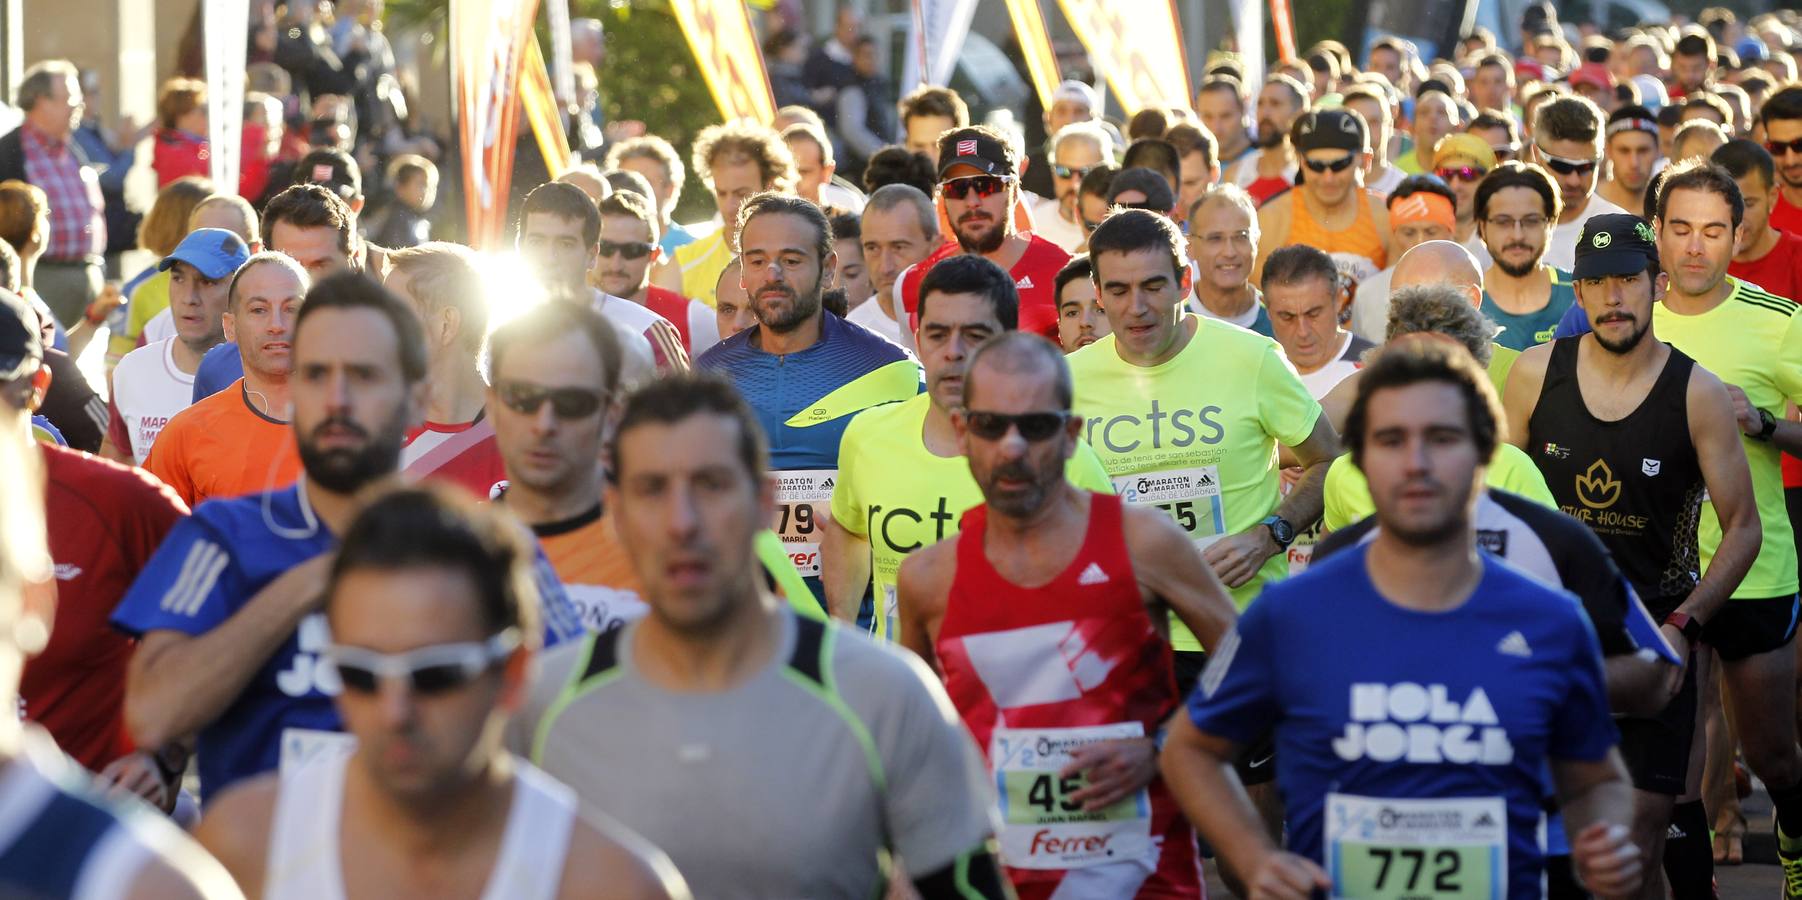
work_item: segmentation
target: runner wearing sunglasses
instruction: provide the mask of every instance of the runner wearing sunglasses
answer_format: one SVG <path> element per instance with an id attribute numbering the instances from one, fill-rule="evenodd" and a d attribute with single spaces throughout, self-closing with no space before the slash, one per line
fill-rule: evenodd
<path id="1" fill-rule="evenodd" d="M 1550 172 L 1559 189 L 1560 211 L 1542 262 L 1566 273 L 1574 266 L 1575 247 L 1585 222 L 1594 215 L 1629 213 L 1621 207 L 1594 193 L 1602 170 L 1604 136 L 1602 112 L 1595 104 L 1581 97 L 1561 96 L 1545 102 L 1536 109 L 1529 159 Z"/>
<path id="2" fill-rule="evenodd" d="M 503 724 L 528 691 L 538 631 L 530 545 L 506 517 L 458 495 L 403 488 L 373 503 L 352 522 L 325 584 L 324 610 L 333 636 L 323 664 L 343 687 L 335 702 L 356 745 L 346 752 L 324 754 L 287 776 L 266 775 L 245 783 L 211 805 L 196 834 L 250 896 L 331 900 L 347 897 L 444 895 L 483 885 L 483 898 L 681 898 L 688 894 L 667 858 L 616 825 L 595 826 L 579 815 L 575 792 L 502 749 Z"/>
<path id="3" fill-rule="evenodd" d="M 874 897 L 890 880 L 879 857 L 893 853 L 895 870 L 926 900 L 1000 898 L 1006 890 L 992 852 L 991 797 L 975 748 L 959 728 L 942 689 L 916 657 L 841 627 L 798 617 L 762 588 L 753 541 L 773 515 L 776 498 L 757 415 L 730 384 L 706 374 L 674 376 L 651 383 L 628 398 L 620 419 L 608 502 L 621 521 L 620 536 L 642 582 L 649 615 L 571 648 L 545 654 L 541 679 L 510 732 L 508 744 L 575 789 L 586 805 L 615 817 L 668 853 L 699 897 Z M 754 233 L 741 246 L 755 253 Z"/>
<path id="4" fill-rule="evenodd" d="M 1058 350 L 1023 334 L 1003 334 L 980 345 L 970 358 L 953 421 L 971 479 L 984 501 L 962 515 L 963 533 L 916 552 L 901 567 L 902 644 L 936 662 L 963 722 L 985 752 L 1000 795 L 1001 856 L 1021 900 L 1053 897 L 1200 897 L 1199 859 L 1191 831 L 1154 769 L 1160 725 L 1179 705 L 1168 640 L 1168 616 L 1174 614 L 1211 646 L 1235 619 L 1228 593 L 1180 527 L 1159 510 L 1124 505 L 1119 497 L 1074 486 L 1065 473 L 1086 450 L 1079 437 L 1084 423 L 1071 414 L 1071 374 Z"/>
<path id="5" fill-rule="evenodd" d="M 1790 85 L 1771 94 L 1760 109 L 1760 118 L 1765 130 L 1765 147 L 1772 155 L 1776 167 L 1778 190 L 1770 215 L 1771 226 L 1789 233 L 1802 234 L 1802 86 Z"/>
<path id="6" fill-rule="evenodd" d="M 1077 202 L 1078 189 L 1084 175 L 1096 166 L 1114 160 L 1113 137 L 1095 122 L 1084 120 L 1067 125 L 1053 136 L 1049 145 L 1053 194 L 1042 199 L 1033 209 L 1034 233 L 1056 244 L 1067 252 L 1075 252 L 1087 239 Z"/>
<path id="7" fill-rule="evenodd" d="M 1261 282 L 1264 261 L 1274 249 L 1291 244 L 1309 244 L 1330 254 L 1341 271 L 1341 287 L 1351 298 L 1358 284 L 1386 267 L 1391 254 L 1388 215 L 1383 198 L 1362 186 L 1371 153 L 1366 126 L 1360 114 L 1341 108 L 1306 112 L 1295 121 L 1291 138 L 1303 167 L 1299 185 L 1259 208 L 1260 251 L 1252 273 L 1253 282 Z"/>
<path id="8" fill-rule="evenodd" d="M 685 349 L 692 358 L 708 349 L 719 340 L 714 310 L 698 300 L 689 299 L 674 291 L 651 284 L 652 269 L 665 255 L 658 242 L 658 220 L 648 200 L 630 191 L 616 191 L 598 203 L 601 220 L 600 239 L 596 247 L 596 268 L 590 273 L 603 293 L 632 301 L 662 316 L 676 327 Z"/>
<path id="9" fill-rule="evenodd" d="M 1487 173 L 1495 168 L 1497 161 L 1492 147 L 1482 137 L 1466 134 L 1451 134 L 1441 139 L 1433 152 L 1433 174 L 1451 189 L 1455 198 L 1456 236 L 1452 239 L 1462 244 L 1468 244 L 1475 235 L 1474 196 L 1478 184 Z"/>
<path id="10" fill-rule="evenodd" d="M 897 293 L 910 318 L 905 328 L 916 329 L 919 286 L 927 271 L 941 259 L 964 253 L 981 255 L 1010 272 L 1020 296 L 1019 328 L 1056 340 L 1057 313 L 1055 293 L 1055 275 L 1069 259 L 1069 253 L 1053 242 L 1030 232 L 1017 231 L 1009 213 L 1018 199 L 1018 154 L 1006 137 L 983 125 L 947 131 L 939 138 L 939 193 L 956 242 L 946 244 L 899 276 Z"/>

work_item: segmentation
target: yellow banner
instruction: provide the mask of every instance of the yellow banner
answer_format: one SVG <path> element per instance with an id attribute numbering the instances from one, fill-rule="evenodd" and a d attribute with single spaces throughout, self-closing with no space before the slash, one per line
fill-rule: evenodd
<path id="1" fill-rule="evenodd" d="M 570 146 L 565 129 L 563 108 L 557 101 L 547 66 L 536 40 L 529 41 L 519 86 L 519 94 L 523 113 L 532 130 L 551 179 L 556 179 L 569 169 L 571 160 Z"/>
<path id="2" fill-rule="evenodd" d="M 1039 0 L 1006 0 L 1007 9 L 1023 52 L 1028 71 L 1040 100 L 1042 109 L 1049 112 L 1053 104 L 1053 94 L 1061 79 L 1058 63 L 1048 35 Z"/>
<path id="3" fill-rule="evenodd" d="M 450 19 L 459 136 L 463 157 L 463 172 L 469 244 L 478 249 L 494 249 L 501 241 L 511 184 L 518 108 L 515 95 L 527 49 L 536 45 L 531 31 L 538 0 L 451 0 Z"/>
<path id="4" fill-rule="evenodd" d="M 725 120 L 747 119 L 766 124 L 774 120 L 774 103 L 759 45 L 743 0 L 671 0 L 670 5 L 693 50 L 698 65 Z"/>
<path id="5" fill-rule="evenodd" d="M 1172 3 L 1165 0 L 1139 0 L 1129 3 L 1112 0 L 1058 0 L 1079 39 L 1105 70 L 1106 78 L 1129 116 L 1144 108 L 1172 106 L 1189 107 L 1192 102 L 1179 18 Z"/>

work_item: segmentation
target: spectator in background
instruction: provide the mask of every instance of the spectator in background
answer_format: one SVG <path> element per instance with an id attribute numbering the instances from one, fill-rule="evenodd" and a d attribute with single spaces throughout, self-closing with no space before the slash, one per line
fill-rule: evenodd
<path id="1" fill-rule="evenodd" d="M 686 171 L 680 156 L 669 142 L 655 135 L 646 135 L 617 143 L 606 155 L 604 169 L 623 169 L 635 172 L 644 177 L 654 194 L 654 207 L 659 219 L 660 240 L 659 245 L 666 257 L 672 258 L 675 251 L 696 239 L 694 233 L 684 226 L 674 222 L 671 217 L 679 200 Z"/>
<path id="2" fill-rule="evenodd" d="M 346 70 L 343 61 L 334 49 L 332 39 L 318 19 L 320 8 L 318 4 L 309 2 L 288 2 L 282 8 L 285 13 L 277 29 L 273 60 L 291 75 L 296 92 L 305 103 L 322 95 L 348 93 L 356 88 L 355 72 Z"/>
<path id="3" fill-rule="evenodd" d="M 25 181 L 43 190 L 50 207 L 49 227 L 34 285 L 64 329 L 72 329 L 102 292 L 104 284 L 102 257 L 107 247 L 105 208 L 97 173 L 72 137 L 84 104 L 76 68 L 65 60 L 48 60 L 30 67 L 17 89 L 16 103 L 26 116 L 20 127 L 0 138 L 0 180 Z"/>
<path id="4" fill-rule="evenodd" d="M 802 76 L 811 101 L 806 104 L 820 114 L 828 131 L 835 127 L 838 91 L 855 81 L 853 46 L 861 31 L 861 18 L 856 9 L 847 3 L 839 8 L 832 35 L 813 49 L 805 61 Z"/>
<path id="5" fill-rule="evenodd" d="M 268 189 L 271 170 L 280 158 L 286 131 L 282 115 L 282 105 L 276 97 L 260 92 L 253 91 L 246 94 L 244 105 L 240 183 L 238 194 L 246 198 L 261 198 Z"/>
<path id="6" fill-rule="evenodd" d="M 159 189 L 176 179 L 185 176 L 207 176 L 210 172 L 210 152 L 208 136 L 207 87 L 204 81 L 187 78 L 173 78 L 164 83 L 157 102 L 158 127 L 155 138 L 152 166 L 156 173 Z"/>
<path id="7" fill-rule="evenodd" d="M 169 307 L 169 273 L 159 268 L 158 263 L 175 249 L 188 232 L 188 222 L 193 212 L 212 192 L 212 183 L 204 178 L 189 176 L 175 180 L 162 188 L 138 230 L 138 248 L 155 256 L 148 266 L 125 283 L 123 289 L 127 302 L 121 314 L 113 315 L 108 323 L 111 333 L 106 354 L 108 372 L 124 355 L 137 347 L 148 323 Z"/>
<path id="8" fill-rule="evenodd" d="M 894 141 L 898 135 L 893 87 L 883 74 L 878 63 L 876 42 L 871 36 L 865 35 L 858 38 L 853 53 L 853 79 L 840 90 L 837 103 L 838 133 L 845 146 L 847 158 L 845 168 L 848 177 L 854 178 L 863 172 L 869 160 L 884 146 Z"/>
<path id="9" fill-rule="evenodd" d="M 392 199 L 382 212 L 381 220 L 371 229 L 370 240 L 379 246 L 396 249 L 421 245 L 431 240 L 431 223 L 428 216 L 435 204 L 439 173 L 432 161 L 413 154 L 405 154 L 391 159 L 387 171 L 387 180 L 392 188 Z"/>
<path id="10" fill-rule="evenodd" d="M 762 49 L 771 90 L 776 106 L 805 105 L 811 103 L 811 95 L 803 78 L 803 69 L 809 52 L 804 33 L 791 28 L 783 28 L 772 33 L 763 40 Z"/>
<path id="11" fill-rule="evenodd" d="M 970 121 L 967 105 L 957 93 L 949 88 L 923 85 L 902 98 L 899 104 L 899 114 L 904 145 L 909 151 L 924 154 L 933 167 L 935 185 L 938 163 L 938 136 L 946 131 L 967 126 Z"/>
<path id="12" fill-rule="evenodd" d="M 136 148 L 139 142 L 154 132 L 155 122 L 140 123 L 128 116 L 122 116 L 113 129 L 101 120 L 102 84 L 98 70 L 85 69 L 80 72 L 80 81 L 86 102 L 81 122 L 72 134 L 97 172 L 104 202 L 108 241 L 105 251 L 108 277 L 119 278 L 119 255 L 133 248 L 141 217 L 140 212 L 129 208 L 125 199 L 125 183 L 136 162 Z"/>
<path id="13" fill-rule="evenodd" d="M 891 145 L 880 150 L 868 161 L 863 176 L 863 185 L 867 194 L 872 195 L 883 187 L 893 184 L 901 184 L 912 187 L 929 196 L 936 192 L 936 177 L 932 162 L 928 157 L 899 145 Z"/>

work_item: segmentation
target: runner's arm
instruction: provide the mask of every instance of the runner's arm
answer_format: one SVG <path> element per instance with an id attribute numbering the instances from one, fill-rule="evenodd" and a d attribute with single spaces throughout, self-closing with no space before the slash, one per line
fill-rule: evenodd
<path id="1" fill-rule="evenodd" d="M 839 524 L 835 516 L 828 515 L 824 526 L 821 553 L 821 578 L 825 593 L 828 613 L 835 619 L 848 622 L 855 620 L 864 588 L 869 585 L 871 577 L 871 547 L 866 538 L 851 533 Z"/>
<path id="2" fill-rule="evenodd" d="M 1320 520 L 1323 510 L 1323 485 L 1328 467 L 1340 451 L 1339 437 L 1323 410 L 1316 419 L 1312 430 L 1305 440 L 1290 449 L 1299 465 L 1306 470 L 1300 480 L 1282 500 L 1274 513 L 1290 523 L 1298 534 Z M 1282 551 L 1268 528 L 1259 523 L 1250 528 L 1216 541 L 1204 551 L 1204 557 L 1227 587 L 1236 588 L 1250 581 L 1266 560 Z"/>
<path id="3" fill-rule="evenodd" d="M 307 615 L 319 606 L 332 556 L 328 552 L 296 566 L 264 587 L 242 608 L 217 627 L 195 636 L 168 629 L 155 629 L 144 635 L 128 666 L 125 706 L 126 723 L 133 739 L 139 746 L 160 747 L 193 733 L 218 718 Z"/>
<path id="4" fill-rule="evenodd" d="M 1521 353 L 1509 371 L 1504 393 L 1501 399 L 1504 410 L 1506 427 L 1505 440 L 1519 448 L 1526 450 L 1531 415 L 1540 398 L 1549 361 L 1552 345 L 1548 343 L 1535 346 Z"/>
<path id="5" fill-rule="evenodd" d="M 1592 761 L 1553 759 L 1552 771 L 1577 874 L 1594 893 L 1603 897 L 1629 896 L 1640 884 L 1639 854 L 1628 838 L 1633 817 L 1633 789 L 1617 749 L 1611 748 L 1603 759 Z"/>
<path id="6" fill-rule="evenodd" d="M 1166 605 L 1205 647 L 1215 647 L 1236 619 L 1236 609 L 1229 594 L 1185 531 L 1160 509 L 1123 506 L 1126 536 L 1134 570 L 1141 583 L 1151 596 Z"/>
<path id="7" fill-rule="evenodd" d="M 1004 876 L 991 841 L 971 848 L 943 867 L 913 880 L 914 888 L 923 900 L 1011 900 L 1015 895 Z"/>
<path id="8" fill-rule="evenodd" d="M 208 801 L 206 812 L 194 829 L 193 836 L 203 849 L 223 866 L 240 889 L 250 896 L 260 896 L 263 892 L 273 813 L 279 789 L 279 777 L 272 773 L 244 780 Z"/>
<path id="9" fill-rule="evenodd" d="M 1692 372 L 1686 395 L 1690 432 L 1710 501 L 1717 515 L 1722 531 L 1721 542 L 1696 587 L 1677 609 L 1705 623 L 1713 617 L 1737 587 L 1758 556 L 1762 543 L 1762 532 L 1745 451 L 1734 418 L 1733 405 L 1722 382 L 1711 373 L 1696 366 Z M 1676 633 L 1675 647 L 1687 658 L 1687 644 L 1675 628 L 1664 628 L 1667 639 Z"/>
<path id="10" fill-rule="evenodd" d="M 933 647 L 937 629 L 944 613 L 950 584 L 955 573 L 955 540 L 932 545 L 911 554 L 901 565 L 897 578 L 897 614 L 900 644 L 915 653 L 942 677 Z"/>
<path id="11" fill-rule="evenodd" d="M 1261 284 L 1263 270 L 1267 259 L 1271 252 L 1287 243 L 1287 238 L 1291 225 L 1290 207 L 1295 196 L 1295 192 L 1287 192 L 1262 206 L 1258 211 L 1259 244 L 1250 279 L 1251 284 Z"/>

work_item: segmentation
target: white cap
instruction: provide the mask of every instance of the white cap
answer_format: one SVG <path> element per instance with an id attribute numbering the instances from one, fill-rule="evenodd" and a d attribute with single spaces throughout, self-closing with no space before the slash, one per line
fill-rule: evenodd
<path id="1" fill-rule="evenodd" d="M 1655 76 L 1648 74 L 1635 75 L 1631 80 L 1638 89 L 1641 99 L 1641 105 L 1646 107 L 1655 113 L 1668 104 L 1669 100 L 1664 84 Z"/>
<path id="2" fill-rule="evenodd" d="M 1052 97 L 1053 103 L 1065 100 L 1079 102 L 1085 105 L 1094 113 L 1099 113 L 1100 99 L 1095 89 L 1088 84 L 1074 79 L 1069 79 L 1060 83 L 1054 91 Z"/>

